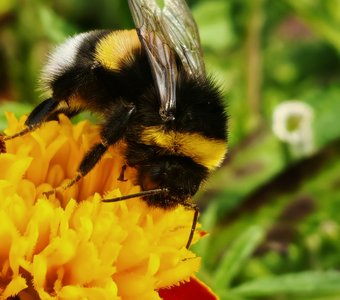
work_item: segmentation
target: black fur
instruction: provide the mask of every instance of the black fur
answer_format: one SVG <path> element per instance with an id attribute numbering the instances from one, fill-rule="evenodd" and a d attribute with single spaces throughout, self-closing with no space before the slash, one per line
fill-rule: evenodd
<path id="1" fill-rule="evenodd" d="M 166 130 L 172 130 L 187 133 L 198 133 L 206 137 L 224 141 L 227 141 L 227 119 L 220 92 L 210 78 L 193 79 L 186 75 L 184 70 L 179 63 L 178 67 L 179 73 L 177 87 L 175 120 L 164 123 L 159 113 L 160 104 L 147 57 L 143 49 L 136 49 L 134 55 L 135 59 L 133 64 L 127 64 L 122 61 L 120 71 L 115 71 L 107 69 L 95 60 L 96 45 L 110 31 L 94 31 L 80 46 L 75 63 L 64 70 L 64 72 L 51 83 L 53 98 L 57 102 L 66 101 L 69 107 L 62 110 L 72 116 L 83 108 L 98 113 L 104 118 L 101 130 L 101 138 L 104 143 L 95 145 L 85 156 L 78 170 L 79 174 L 84 175 L 91 170 L 106 150 L 108 146 L 123 138 L 127 144 L 126 163 L 131 166 L 136 167 L 138 171 L 137 183 L 145 190 L 163 188 L 168 190 L 168 195 L 149 196 L 144 199 L 149 205 L 167 208 L 186 203 L 188 198 L 196 193 L 202 181 L 206 179 L 209 173 L 207 168 L 193 161 L 191 157 L 175 155 L 162 148 L 143 144 L 142 139 L 142 132 L 144 127 L 161 125 Z M 82 106 L 74 108 L 72 100 L 77 97 L 81 99 Z M 51 119 L 59 111 L 49 112 L 45 119 Z"/>
<path id="2" fill-rule="evenodd" d="M 184 203 L 189 196 L 193 196 L 197 191 L 201 183 L 208 175 L 208 170 L 204 167 L 192 161 L 192 159 L 188 157 L 171 155 L 159 155 L 161 156 L 156 156 L 149 160 L 140 163 L 138 181 L 140 183 L 143 190 L 148 190 L 156 188 L 166 188 L 170 191 L 166 198 L 162 195 L 158 195 L 150 196 L 145 199 L 149 205 L 167 208 L 171 208 L 181 203 Z"/>

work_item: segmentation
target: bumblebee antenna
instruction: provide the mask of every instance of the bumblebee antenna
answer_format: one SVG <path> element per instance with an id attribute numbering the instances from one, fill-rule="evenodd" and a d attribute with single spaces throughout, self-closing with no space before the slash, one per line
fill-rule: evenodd
<path id="1" fill-rule="evenodd" d="M 8 136 L 4 136 L 3 139 L 5 141 L 10 140 L 16 138 L 20 136 L 22 136 L 34 130 L 36 128 L 32 126 L 33 127 L 27 127 L 25 128 L 21 131 L 15 134 Z"/>
<path id="2" fill-rule="evenodd" d="M 131 194 L 119 197 L 108 199 L 103 199 L 102 202 L 116 202 L 125 200 L 138 197 L 144 196 L 148 196 L 160 194 L 164 194 L 168 193 L 168 189 L 166 188 L 163 188 L 159 189 L 155 189 L 151 190 L 143 191 L 133 194 Z"/>

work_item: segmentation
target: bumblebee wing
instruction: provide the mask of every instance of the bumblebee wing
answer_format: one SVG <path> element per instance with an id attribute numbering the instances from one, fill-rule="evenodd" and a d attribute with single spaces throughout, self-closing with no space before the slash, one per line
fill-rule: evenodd
<path id="1" fill-rule="evenodd" d="M 181 61 L 186 72 L 194 77 L 199 77 L 205 75 L 205 69 L 202 52 L 198 30 L 196 23 L 185 0 L 165 0 L 165 5 L 162 14 L 162 22 L 161 22 L 163 34 L 166 36 L 166 40 L 170 43 L 172 48 L 175 50 Z"/>
<path id="2" fill-rule="evenodd" d="M 163 120 L 165 121 L 174 119 L 174 113 L 176 106 L 176 92 L 177 70 L 175 54 L 171 47 L 167 38 L 163 33 L 162 18 L 162 11 L 154 0 L 129 0 L 129 5 L 132 16 L 137 29 L 138 34 L 142 44 L 148 56 L 155 83 L 158 89 L 160 100 L 160 114 Z"/>

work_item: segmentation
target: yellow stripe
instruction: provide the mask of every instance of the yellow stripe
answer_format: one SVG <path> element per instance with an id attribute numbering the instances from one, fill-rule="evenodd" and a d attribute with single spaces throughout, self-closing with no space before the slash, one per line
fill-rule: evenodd
<path id="1" fill-rule="evenodd" d="M 204 166 L 210 170 L 214 169 L 220 165 L 227 151 L 227 147 L 224 141 L 220 140 L 212 139 L 203 136 L 197 133 L 188 133 L 172 131 L 166 131 L 160 126 L 151 126 L 144 129 L 142 133 L 142 142 L 148 145 L 155 145 L 163 148 L 172 153 L 187 156 L 193 159 L 195 162 Z"/>
<path id="2" fill-rule="evenodd" d="M 141 49 L 141 46 L 136 30 L 124 30 L 122 31 L 114 31 L 99 41 L 96 47 L 95 57 L 98 62 L 107 68 L 113 70 L 119 70 L 122 64 L 132 64 L 135 58 L 132 54 L 132 49 Z"/>

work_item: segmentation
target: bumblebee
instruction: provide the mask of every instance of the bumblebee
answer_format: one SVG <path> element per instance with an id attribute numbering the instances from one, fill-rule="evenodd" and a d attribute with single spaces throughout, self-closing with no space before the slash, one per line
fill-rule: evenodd
<path id="1" fill-rule="evenodd" d="M 100 129 L 100 141 L 85 154 L 74 177 L 67 186 L 72 185 L 88 173 L 96 164 L 111 145 L 122 142 L 127 146 L 124 155 L 127 166 L 136 168 L 138 174 L 136 180 L 142 190 L 141 194 L 122 196 L 119 200 L 142 195 L 148 205 L 168 209 L 181 205 L 190 206 L 188 199 L 196 193 L 202 183 L 214 169 L 220 165 L 227 151 L 227 118 L 220 89 L 211 78 L 206 75 L 197 27 L 185 0 L 166 0 L 163 8 L 159 7 L 154 0 L 129 0 L 129 5 L 136 29 L 119 31 L 101 30 L 86 32 L 68 39 L 51 54 L 42 72 L 41 79 L 44 88 L 50 91 L 51 96 L 35 107 L 26 120 L 26 128 L 21 132 L 5 138 L 10 139 L 24 134 L 37 128 L 47 121 L 56 119 L 59 113 L 72 117 L 85 110 L 99 114 L 103 120 Z M 111 202 L 118 199 L 107 199 L 103 201 Z"/>

